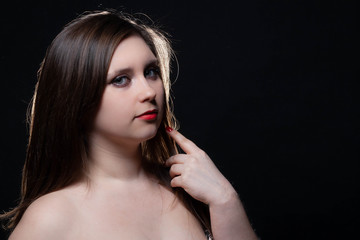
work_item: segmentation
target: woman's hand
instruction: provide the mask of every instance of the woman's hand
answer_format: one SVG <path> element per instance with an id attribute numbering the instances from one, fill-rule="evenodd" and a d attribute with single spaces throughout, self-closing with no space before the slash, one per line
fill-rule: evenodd
<path id="1" fill-rule="evenodd" d="M 166 166 L 170 167 L 171 185 L 173 187 L 181 187 L 194 198 L 208 205 L 217 205 L 227 201 L 237 193 L 226 178 L 221 173 L 206 153 L 198 147 L 191 141 L 177 131 L 170 128 L 166 128 L 169 134 L 183 150 L 187 154 L 178 154 L 171 157 L 166 161 Z"/>
<path id="2" fill-rule="evenodd" d="M 256 240 L 257 237 L 249 222 L 240 200 L 234 189 L 228 181 L 220 172 L 206 153 L 195 145 L 194 143 L 186 138 L 177 131 L 167 128 L 169 134 L 184 151 L 186 154 L 178 154 L 171 157 L 166 161 L 166 166 L 170 167 L 171 187 L 181 187 L 194 198 L 209 205 L 212 232 L 214 239 L 223 240 L 221 239 L 230 240 L 237 239 Z"/>

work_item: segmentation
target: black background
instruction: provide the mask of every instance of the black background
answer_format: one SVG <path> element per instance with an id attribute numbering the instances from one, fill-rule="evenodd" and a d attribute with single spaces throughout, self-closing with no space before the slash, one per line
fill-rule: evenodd
<path id="1" fill-rule="evenodd" d="M 358 123 L 359 105 L 355 103 L 355 95 L 359 92 L 355 68 L 358 64 L 357 40 L 355 36 L 356 24 L 355 1 L 246 1 L 192 2 L 152 1 L 74 1 L 12 1 L 2 5 L 1 22 L 1 119 L 0 210 L 4 211 L 15 206 L 20 191 L 21 169 L 24 161 L 27 136 L 25 116 L 27 105 L 31 98 L 36 80 L 36 73 L 48 45 L 65 24 L 84 11 L 108 8 L 116 8 L 132 13 L 145 13 L 162 26 L 169 33 L 178 58 L 179 77 L 173 87 L 176 117 L 180 120 L 181 132 L 209 154 L 218 167 L 237 189 L 251 221 L 261 239 L 344 239 L 358 232 L 359 220 L 359 130 Z"/>

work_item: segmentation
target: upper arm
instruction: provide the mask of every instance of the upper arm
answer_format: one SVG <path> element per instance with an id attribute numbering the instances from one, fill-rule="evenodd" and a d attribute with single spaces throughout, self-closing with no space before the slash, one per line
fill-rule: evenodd
<path id="1" fill-rule="evenodd" d="M 70 226 L 69 218 L 71 213 L 71 210 L 65 202 L 61 198 L 57 200 L 56 196 L 45 195 L 35 201 L 28 207 L 20 221 L 10 236 L 8 240 L 21 240 L 25 239 L 32 240 L 52 239 L 53 240 L 62 239 L 66 239 L 66 234 L 68 234 Z"/>

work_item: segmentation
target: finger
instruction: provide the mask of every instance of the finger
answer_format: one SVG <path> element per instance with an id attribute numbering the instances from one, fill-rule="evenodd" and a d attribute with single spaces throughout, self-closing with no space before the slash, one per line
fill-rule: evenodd
<path id="1" fill-rule="evenodd" d="M 200 150 L 193 142 L 182 135 L 181 133 L 174 129 L 168 127 L 167 129 L 166 129 L 171 138 L 173 138 L 178 145 L 179 145 L 181 149 L 183 149 L 185 153 L 192 153 L 197 151 Z"/>
<path id="2" fill-rule="evenodd" d="M 165 165 L 166 166 L 168 167 L 174 164 L 181 164 L 185 162 L 188 157 L 186 154 L 178 154 L 176 155 L 175 155 L 166 160 Z"/>
<path id="3" fill-rule="evenodd" d="M 178 177 L 174 177 L 171 181 L 170 183 L 171 187 L 182 187 L 182 180 L 181 176 L 176 176 Z"/>
<path id="4" fill-rule="evenodd" d="M 170 177 L 173 178 L 182 174 L 184 169 L 184 165 L 182 164 L 175 164 L 173 165 L 172 165 L 169 171 Z"/>

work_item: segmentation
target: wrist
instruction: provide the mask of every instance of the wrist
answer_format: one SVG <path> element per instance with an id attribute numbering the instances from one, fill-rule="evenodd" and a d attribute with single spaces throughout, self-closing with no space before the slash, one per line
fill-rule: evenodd
<path id="1" fill-rule="evenodd" d="M 222 189 L 221 193 L 217 194 L 217 197 L 213 199 L 213 200 L 209 202 L 209 207 L 213 207 L 227 205 L 233 202 L 237 202 L 239 201 L 239 197 L 236 191 L 231 185 L 230 183 L 226 185 L 228 186 L 224 186 Z"/>

